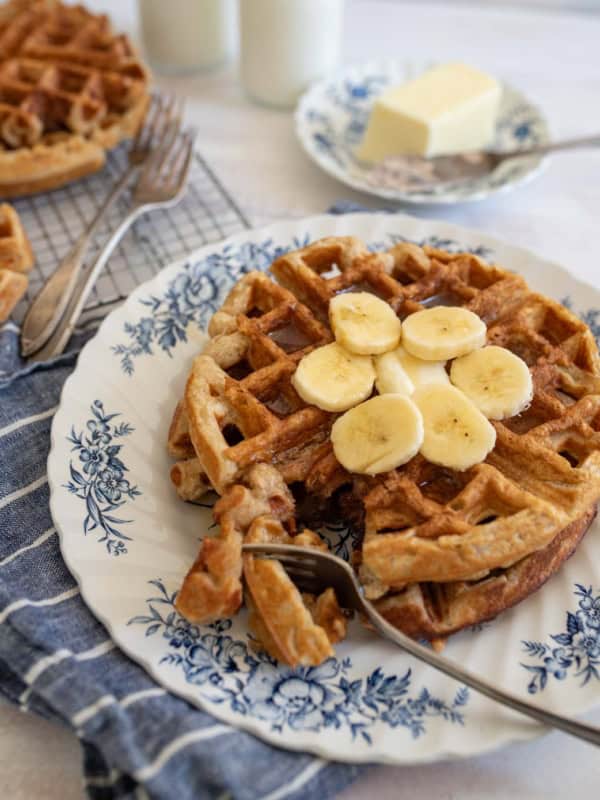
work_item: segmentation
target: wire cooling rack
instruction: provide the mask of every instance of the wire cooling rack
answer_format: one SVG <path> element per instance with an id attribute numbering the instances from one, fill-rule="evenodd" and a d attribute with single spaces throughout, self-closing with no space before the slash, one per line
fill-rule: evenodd
<path id="1" fill-rule="evenodd" d="M 248 221 L 231 196 L 204 159 L 196 152 L 185 197 L 172 209 L 155 211 L 140 218 L 132 227 L 113 254 L 90 296 L 86 309 L 86 316 L 101 316 L 126 297 L 136 286 L 152 277 L 163 267 L 203 245 L 218 241 L 232 234 L 250 227 Z M 31 300 L 92 219 L 116 180 L 126 168 L 127 158 L 126 148 L 122 147 L 110 152 L 105 168 L 100 172 L 56 191 L 14 201 L 34 250 L 36 262 L 31 274 L 28 292 L 13 314 L 15 321 L 21 321 Z M 123 217 L 129 201 L 125 194 L 107 215 L 88 251 L 87 262 L 91 261 L 108 235 Z"/>

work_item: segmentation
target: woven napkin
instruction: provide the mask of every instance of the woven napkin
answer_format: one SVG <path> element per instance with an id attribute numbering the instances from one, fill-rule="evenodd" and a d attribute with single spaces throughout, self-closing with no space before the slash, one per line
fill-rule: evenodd
<path id="1" fill-rule="evenodd" d="M 11 322 L 0 330 L 0 695 L 24 709 L 69 726 L 82 744 L 85 788 L 93 800 L 140 797 L 140 788 L 151 798 L 190 800 L 231 797 L 243 800 L 293 800 L 332 797 L 365 769 L 279 749 L 225 724 L 162 689 L 138 665 L 122 654 L 83 602 L 76 583 L 63 562 L 49 509 L 49 490 L 46 475 L 52 417 L 58 405 L 62 386 L 75 364 L 77 352 L 94 330 L 83 330 L 72 340 L 70 352 L 47 364 L 28 367 L 18 357 L 18 330 Z"/>

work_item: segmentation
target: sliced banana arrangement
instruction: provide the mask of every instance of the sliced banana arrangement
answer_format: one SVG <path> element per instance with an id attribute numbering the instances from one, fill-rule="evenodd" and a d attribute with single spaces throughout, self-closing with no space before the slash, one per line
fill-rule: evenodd
<path id="1" fill-rule="evenodd" d="M 475 313 L 461 307 L 447 306 L 436 306 L 410 315 L 403 323 L 403 344 L 408 352 L 420 359 L 431 361 L 442 361 L 464 355 L 484 345 L 486 340 L 486 325 Z"/>
<path id="2" fill-rule="evenodd" d="M 533 394 L 531 373 L 526 363 L 509 350 L 493 345 L 486 346 L 486 325 L 476 314 L 462 307 L 438 306 L 411 314 L 402 323 L 388 303 L 368 292 L 348 292 L 336 296 L 330 301 L 329 318 L 336 341 L 312 351 L 301 360 L 292 378 L 293 386 L 304 401 L 330 412 L 345 412 L 332 425 L 331 439 L 336 459 L 350 472 L 372 475 L 394 469 L 406 463 L 419 452 L 431 463 L 461 471 L 483 462 L 495 445 L 497 431 L 488 419 L 499 420 L 521 413 L 530 404 Z M 379 395 L 371 397 L 374 386 Z"/>
<path id="3" fill-rule="evenodd" d="M 293 386 L 304 401 L 327 411 L 337 412 L 344 411 L 360 403 L 371 395 L 375 379 L 375 370 L 371 357 L 347 352 L 337 341 L 314 350 L 301 360 L 292 378 Z"/>
<path id="4" fill-rule="evenodd" d="M 375 357 L 376 381 L 376 388 L 380 394 L 395 393 L 410 395 L 419 387 L 439 383 L 449 383 L 450 379 L 445 369 L 446 361 L 426 361 L 409 354 L 404 347 L 400 346 L 392 351 Z"/>
<path id="5" fill-rule="evenodd" d="M 461 471 L 467 469 L 484 460 L 495 445 L 497 431 L 470 399 L 454 386 L 448 384 L 423 387 L 414 394 L 413 399 L 423 418 L 424 438 L 420 451 L 425 458 L 432 463 Z"/>
<path id="6" fill-rule="evenodd" d="M 487 346 L 454 360 L 451 367 L 450 376 L 452 383 L 461 390 L 470 398 L 486 417 L 497 420 L 513 416 L 523 411 L 532 400 L 533 388 L 530 370 L 525 362 L 509 350 L 496 346 Z"/>
<path id="7" fill-rule="evenodd" d="M 368 292 L 349 293 L 337 294 L 329 303 L 329 319 L 337 342 L 351 352 L 359 354 L 379 354 L 389 351 L 398 345 L 401 334 L 401 322 L 388 303 Z"/>
<path id="8" fill-rule="evenodd" d="M 423 417 L 411 399 L 405 396 L 396 394 L 387 394 L 374 397 L 354 407 L 337 419 L 332 428 L 331 439 L 336 458 L 348 471 L 372 475 L 394 469 L 406 463 L 418 453 L 424 440 Z"/>

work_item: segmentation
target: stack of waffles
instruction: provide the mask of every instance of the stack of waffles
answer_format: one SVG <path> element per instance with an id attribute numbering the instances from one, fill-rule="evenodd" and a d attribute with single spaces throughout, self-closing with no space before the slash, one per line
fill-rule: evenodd
<path id="1" fill-rule="evenodd" d="M 16 211 L 9 204 L 0 204 L 0 324 L 6 320 L 27 289 L 28 283 L 27 275 L 34 262 L 33 252 Z"/>
<path id="2" fill-rule="evenodd" d="M 0 6 L 0 195 L 10 197 L 53 188 L 100 168 L 105 160 L 105 151 L 136 132 L 144 116 L 148 102 L 148 73 L 127 37 L 113 33 L 107 16 L 92 14 L 81 6 L 68 6 L 54 0 L 13 0 Z"/>
<path id="3" fill-rule="evenodd" d="M 531 290 L 522 278 L 466 252 L 457 254 L 401 242 L 387 252 L 372 253 L 353 237 L 324 239 L 278 258 L 270 268 L 275 280 L 257 271 L 242 276 L 210 323 L 208 346 L 194 361 L 183 398 L 177 406 L 169 435 L 169 452 L 177 461 L 170 474 L 181 499 L 194 502 L 211 488 L 221 495 L 213 510 L 220 533 L 206 537 L 178 595 L 177 608 L 188 620 L 203 622 L 234 614 L 245 598 L 254 635 L 273 656 L 290 664 L 315 664 L 332 654 L 332 645 L 345 635 L 346 619 L 331 589 L 319 597 L 301 596 L 278 562 L 242 554 L 242 542 L 291 542 L 306 546 L 325 546 L 314 530 L 333 519 L 353 528 L 360 543 L 353 558 L 366 594 L 386 618 L 409 635 L 441 644 L 452 633 L 495 616 L 537 590 L 572 553 L 593 520 L 600 491 L 600 357 L 590 329 L 563 306 Z M 401 320 L 431 305 L 456 305 L 476 313 L 487 325 L 487 343 L 507 348 L 526 362 L 533 378 L 533 399 L 527 408 L 517 415 L 493 423 L 497 441 L 485 461 L 461 472 L 430 463 L 420 453 L 398 469 L 372 476 L 349 473 L 335 458 L 330 436 L 337 415 L 303 402 L 291 380 L 300 360 L 312 350 L 334 339 L 328 321 L 329 301 L 341 292 L 369 291 L 388 303 Z"/>

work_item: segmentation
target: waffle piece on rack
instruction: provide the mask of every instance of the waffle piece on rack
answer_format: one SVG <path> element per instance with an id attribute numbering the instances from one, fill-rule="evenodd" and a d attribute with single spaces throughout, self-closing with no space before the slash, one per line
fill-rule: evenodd
<path id="1" fill-rule="evenodd" d="M 31 268 L 34 262 L 34 258 L 32 249 L 17 213 L 9 204 L 0 204 L 0 323 L 5 321 L 26 291 L 28 284 L 28 278 L 26 274 Z"/>
<path id="2" fill-rule="evenodd" d="M 453 254 L 404 242 L 383 253 L 369 253 L 356 239 L 325 239 L 281 257 L 270 267 L 279 284 L 259 273 L 249 273 L 236 285 L 209 325 L 210 342 L 202 355 L 195 359 L 176 427 L 180 442 L 186 430 L 194 452 L 180 450 L 178 456 L 191 457 L 219 494 L 246 480 L 247 471 L 262 463 L 278 473 L 299 501 L 291 516 L 303 517 L 308 504 L 316 524 L 332 514 L 363 532 L 363 543 L 356 559 L 365 591 L 392 622 L 412 635 L 438 640 L 468 625 L 491 618 L 537 589 L 569 556 L 591 522 L 600 493 L 600 358 L 589 328 L 561 305 L 531 290 L 521 278 L 468 253 Z M 461 473 L 433 465 L 419 455 L 397 470 L 371 477 L 349 474 L 336 462 L 328 435 L 335 416 L 303 403 L 289 381 L 301 356 L 332 338 L 327 319 L 329 300 L 341 291 L 371 291 L 389 303 L 401 318 L 435 304 L 464 306 L 479 315 L 488 326 L 488 341 L 510 349 L 526 361 L 532 372 L 534 395 L 530 407 L 517 416 L 495 423 L 497 443 L 485 462 Z M 266 637 L 265 644 L 274 655 L 276 650 Z"/>
<path id="3" fill-rule="evenodd" d="M 0 7 L 0 195 L 14 196 L 52 188 L 100 168 L 104 164 L 105 150 L 135 133 L 144 115 L 148 101 L 146 69 L 126 36 L 113 33 L 107 16 L 93 14 L 81 6 L 68 6 L 54 0 L 14 0 Z"/>

